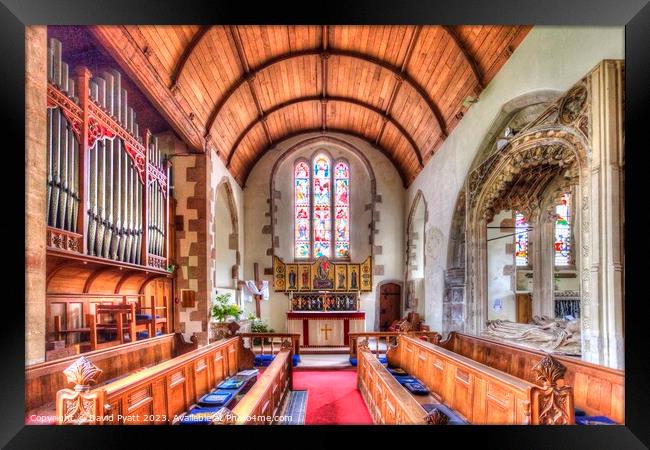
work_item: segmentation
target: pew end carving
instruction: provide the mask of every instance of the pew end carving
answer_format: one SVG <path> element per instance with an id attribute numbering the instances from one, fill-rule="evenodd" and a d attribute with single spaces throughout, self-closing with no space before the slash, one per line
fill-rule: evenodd
<path id="1" fill-rule="evenodd" d="M 103 402 L 104 398 L 102 390 L 92 391 L 91 385 L 97 383 L 97 378 L 101 375 L 102 371 L 86 358 L 82 356 L 67 368 L 64 373 L 68 382 L 74 384 L 74 389 L 64 389 L 58 392 L 56 400 L 57 408 L 57 424 L 71 424 L 75 425 L 94 424 L 101 420 L 103 416 Z"/>

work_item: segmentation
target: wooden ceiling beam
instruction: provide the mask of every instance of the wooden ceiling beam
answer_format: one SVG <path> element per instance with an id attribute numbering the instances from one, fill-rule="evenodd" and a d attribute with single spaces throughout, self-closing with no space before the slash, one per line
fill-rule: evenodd
<path id="1" fill-rule="evenodd" d="M 443 29 L 454 42 L 461 52 L 466 62 L 471 68 L 477 83 L 477 94 L 485 88 L 484 77 L 476 59 L 471 53 L 456 30 L 453 26 L 441 26 Z"/>
<path id="2" fill-rule="evenodd" d="M 357 138 L 369 144 L 370 146 L 386 156 L 396 169 L 402 181 L 404 187 L 408 188 L 408 180 L 405 169 L 395 158 L 393 154 L 388 151 L 382 145 L 377 145 L 371 140 L 357 131 L 337 128 L 328 128 L 327 132 L 319 128 L 307 128 L 309 129 L 298 130 L 282 136 L 282 138 L 277 140 L 274 146 L 268 146 L 258 153 L 253 161 L 248 165 L 242 178 L 241 186 L 244 188 L 248 178 L 252 169 L 265 154 L 280 143 L 287 140 L 300 135 L 312 133 L 319 133 L 325 135 L 332 133 L 343 134 Z"/>
<path id="3" fill-rule="evenodd" d="M 261 121 L 268 141 L 270 146 L 273 143 L 271 134 L 266 121 L 266 117 L 254 85 L 254 80 L 257 73 L 252 73 L 242 45 L 241 37 L 237 26 L 229 26 L 229 30 L 235 43 L 238 57 L 244 72 L 244 77 L 247 83 L 258 113 L 258 121 Z M 211 127 L 206 129 L 206 133 L 209 134 Z"/>
<path id="4" fill-rule="evenodd" d="M 254 69 L 251 69 L 249 75 L 241 77 L 235 81 L 217 103 L 211 112 L 205 127 L 205 134 L 208 135 L 219 114 L 232 95 L 250 78 L 274 65 L 290 59 L 312 56 L 333 56 L 346 57 L 363 61 L 380 67 L 392 73 L 396 76 L 401 78 L 415 90 L 425 102 L 437 121 L 440 129 L 440 134 L 443 139 L 448 136 L 448 130 L 446 120 L 437 104 L 428 94 L 422 86 L 405 71 L 402 72 L 401 67 L 397 67 L 386 61 L 357 51 L 328 48 L 325 52 L 320 48 L 318 49 L 310 49 L 298 52 L 285 53 L 277 56 L 266 61 Z"/>
<path id="5" fill-rule="evenodd" d="M 408 46 L 401 65 L 400 66 L 400 74 L 405 74 L 411 57 L 413 49 L 423 26 L 416 26 L 416 27 L 410 38 Z M 401 87 L 404 77 L 401 75 L 396 77 L 396 82 L 391 93 L 385 112 L 385 117 L 390 117 L 392 107 Z M 376 138 L 376 143 L 379 144 L 384 133 L 387 120 L 383 120 L 382 124 Z M 420 164 L 422 167 L 422 152 L 418 147 L 418 155 Z"/>
<path id="6" fill-rule="evenodd" d="M 327 25 L 323 25 L 322 30 L 322 42 L 321 65 L 322 100 L 321 101 L 321 122 L 323 131 L 327 129 L 327 104 L 328 70 L 328 60 L 329 54 L 327 53 L 329 44 L 329 30 Z"/>
<path id="7" fill-rule="evenodd" d="M 171 83 L 169 87 L 172 91 L 177 88 L 178 81 L 183 70 L 190 56 L 206 34 L 213 26 L 201 26 L 184 49 L 175 66 L 171 75 Z"/>
<path id="8" fill-rule="evenodd" d="M 280 110 L 296 104 L 324 100 L 327 102 L 333 101 L 351 104 L 358 106 L 371 111 L 378 115 L 386 122 L 390 122 L 407 140 L 412 147 L 421 168 L 423 167 L 423 162 L 421 157 L 420 150 L 411 134 L 396 120 L 381 109 L 365 102 L 352 98 L 337 96 L 329 96 L 325 98 L 316 95 L 314 96 L 305 96 L 286 101 L 275 106 L 267 111 L 264 119 L 274 113 Z M 245 137 L 262 119 L 258 118 L 252 122 L 242 131 L 233 145 L 228 155 L 227 164 L 227 168 L 230 169 L 230 163 L 241 142 Z M 373 145 L 379 145 L 378 141 Z M 286 139 L 283 136 L 282 140 Z"/>

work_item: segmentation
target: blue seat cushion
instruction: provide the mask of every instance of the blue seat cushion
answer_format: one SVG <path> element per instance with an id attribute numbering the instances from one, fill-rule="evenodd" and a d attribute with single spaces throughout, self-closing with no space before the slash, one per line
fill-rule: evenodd
<path id="1" fill-rule="evenodd" d="M 379 361 L 383 364 L 387 364 L 387 359 L 384 355 L 384 357 L 378 357 Z"/>
<path id="2" fill-rule="evenodd" d="M 418 382 L 413 382 L 411 383 L 405 383 L 404 386 L 407 389 L 413 394 L 418 395 L 425 395 L 429 393 L 429 390 L 422 384 Z"/>
<path id="3" fill-rule="evenodd" d="M 221 390 L 216 390 L 207 394 L 201 398 L 198 402 L 200 406 L 207 407 L 222 406 L 226 404 L 233 396 L 232 392 Z"/>
<path id="4" fill-rule="evenodd" d="M 402 376 L 396 375 L 394 375 L 394 377 L 400 384 L 404 385 L 407 383 L 420 383 L 419 380 L 409 375 Z"/>
<path id="5" fill-rule="evenodd" d="M 391 374 L 399 376 L 403 376 L 408 375 L 407 372 L 400 368 L 387 368 L 387 369 Z"/>
<path id="6" fill-rule="evenodd" d="M 180 419 L 179 423 L 183 425 L 202 425 L 211 424 L 215 414 L 221 411 L 224 408 L 220 406 L 216 406 L 206 407 L 198 406 L 193 408 L 185 415 Z"/>
<path id="7" fill-rule="evenodd" d="M 434 409 L 438 409 L 439 411 L 443 413 L 449 418 L 448 425 L 467 425 L 468 423 L 454 412 L 452 409 L 443 404 L 423 404 L 424 409 L 429 413 Z"/>
<path id="8" fill-rule="evenodd" d="M 357 358 L 355 357 L 350 357 L 349 360 L 351 365 L 356 367 L 357 365 Z"/>
<path id="9" fill-rule="evenodd" d="M 221 382 L 217 387 L 220 389 L 238 389 L 244 384 L 243 380 L 232 379 L 231 377 L 231 379 L 227 379 Z"/>
<path id="10" fill-rule="evenodd" d="M 605 416 L 580 416 L 575 418 L 576 424 L 581 425 L 616 425 L 617 423 Z"/>
<path id="11" fill-rule="evenodd" d="M 145 339 L 149 337 L 149 332 L 147 331 L 141 331 L 136 333 L 136 339 L 140 340 L 141 339 Z M 157 330 L 156 332 L 156 336 L 160 336 L 163 334 L 161 330 Z"/>
<path id="12" fill-rule="evenodd" d="M 136 313 L 136 320 L 150 320 L 153 318 L 153 314 Z M 158 319 L 162 317 L 160 315 L 156 315 L 157 320 Z"/>
<path id="13" fill-rule="evenodd" d="M 300 363 L 301 359 L 300 360 L 300 355 L 294 354 L 292 358 L 292 363 L 293 367 L 295 367 Z"/>
<path id="14" fill-rule="evenodd" d="M 274 355 L 266 354 L 262 354 L 264 355 L 256 355 L 255 358 L 254 365 L 257 366 L 266 366 L 270 365 L 270 364 L 274 358 Z"/>

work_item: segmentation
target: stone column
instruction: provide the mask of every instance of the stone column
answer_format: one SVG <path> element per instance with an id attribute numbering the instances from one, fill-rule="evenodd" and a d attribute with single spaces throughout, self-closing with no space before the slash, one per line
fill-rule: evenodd
<path id="1" fill-rule="evenodd" d="M 591 197 L 589 201 L 591 229 L 589 242 L 582 243 L 591 247 L 590 282 L 591 291 L 589 296 L 583 298 L 584 308 L 589 308 L 587 320 L 583 320 L 583 357 L 590 361 L 612 367 L 622 368 L 624 363 L 623 344 L 623 206 L 623 172 L 624 158 L 623 115 L 624 75 L 623 60 L 604 60 L 589 75 L 591 90 L 591 141 L 592 146 L 591 177 Z"/>
<path id="2" fill-rule="evenodd" d="M 45 358 L 46 306 L 46 233 L 47 229 L 46 202 L 47 157 L 46 153 L 47 125 L 47 26 L 26 26 L 25 31 L 25 95 L 25 122 L 26 126 L 25 159 L 25 282 L 25 359 L 26 365 L 42 362 Z"/>
<path id="3" fill-rule="evenodd" d="M 534 282 L 537 287 L 539 311 L 533 314 L 545 315 L 552 318 L 555 314 L 554 305 L 554 298 L 555 284 L 554 280 L 555 272 L 555 254 L 554 250 L 555 232 L 555 225 L 553 221 L 549 220 L 543 212 L 538 224 L 537 243 L 538 248 L 536 252 L 538 256 L 538 262 L 534 277 Z"/>

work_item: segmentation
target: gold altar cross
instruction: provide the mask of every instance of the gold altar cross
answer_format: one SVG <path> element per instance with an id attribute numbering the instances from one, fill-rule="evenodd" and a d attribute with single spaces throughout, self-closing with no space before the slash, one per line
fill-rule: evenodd
<path id="1" fill-rule="evenodd" d="M 331 328 L 330 329 L 326 323 L 325 327 L 321 328 L 321 331 L 325 333 L 325 340 L 329 340 L 328 332 L 333 331 Z"/>

